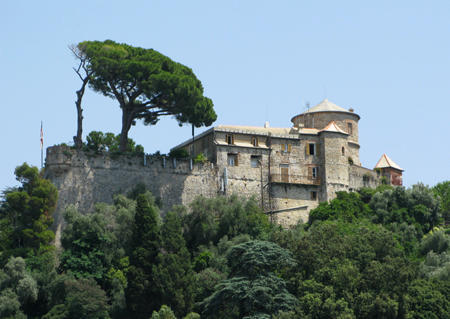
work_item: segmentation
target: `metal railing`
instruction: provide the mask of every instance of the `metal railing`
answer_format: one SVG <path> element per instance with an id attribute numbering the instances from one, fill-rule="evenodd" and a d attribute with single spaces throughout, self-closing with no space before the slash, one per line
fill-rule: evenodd
<path id="1" fill-rule="evenodd" d="M 316 177 L 315 179 L 311 176 L 298 175 L 286 174 L 271 174 L 270 177 L 270 182 L 275 183 L 286 183 L 293 184 L 314 185 L 320 185 L 320 178 Z"/>

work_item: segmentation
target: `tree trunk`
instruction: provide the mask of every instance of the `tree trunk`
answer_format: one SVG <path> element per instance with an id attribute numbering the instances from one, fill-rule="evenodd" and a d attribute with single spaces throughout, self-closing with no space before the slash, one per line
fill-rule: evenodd
<path id="1" fill-rule="evenodd" d="M 83 118 L 82 114 L 83 110 L 81 106 L 81 99 L 78 93 L 80 91 L 77 91 L 78 98 L 76 102 L 77 114 L 77 134 L 78 135 L 74 136 L 74 142 L 77 149 L 81 149 L 82 147 L 82 122 Z"/>
<path id="2" fill-rule="evenodd" d="M 121 106 L 122 112 L 122 127 L 120 137 L 120 144 L 119 151 L 121 152 L 125 152 L 127 151 L 128 139 L 128 133 L 131 126 L 132 121 L 132 117 L 130 113 L 125 106 Z"/>
<path id="3" fill-rule="evenodd" d="M 77 149 L 81 149 L 83 144 L 82 139 L 82 124 L 83 118 L 82 111 L 83 113 L 82 104 L 82 100 L 85 90 L 86 85 L 89 81 L 89 76 L 85 76 L 87 77 L 83 80 L 82 88 L 81 86 L 80 90 L 76 91 L 77 96 L 77 100 L 75 102 L 77 110 L 77 134 L 74 138 L 74 142 Z"/>

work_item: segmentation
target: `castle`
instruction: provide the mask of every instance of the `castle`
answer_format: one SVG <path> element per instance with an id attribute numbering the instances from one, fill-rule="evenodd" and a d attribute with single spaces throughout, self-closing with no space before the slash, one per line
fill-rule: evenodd
<path id="1" fill-rule="evenodd" d="M 220 125 L 212 128 L 173 148 L 173 150 L 184 149 L 193 157 L 201 154 L 209 160 L 205 163 L 195 163 L 191 160 L 149 156 L 141 158 L 121 156 L 114 158 L 107 154 L 94 155 L 58 146 L 47 149 L 46 176 L 58 187 L 60 194 L 57 210 L 62 210 L 68 204 L 74 204 L 84 211 L 91 210 L 95 202 L 111 202 L 114 194 L 130 190 L 138 183 L 144 183 L 163 204 L 163 210 L 168 210 L 173 204 L 187 204 L 199 195 L 208 197 L 235 194 L 246 197 L 254 196 L 274 221 L 287 226 L 308 218 L 308 212 L 321 202 L 333 199 L 337 191 L 353 191 L 363 187 L 376 187 L 383 182 L 394 185 L 402 185 L 402 169 L 384 153 L 374 169 L 362 168 L 359 157 L 358 124 L 360 116 L 351 109 L 347 110 L 326 100 L 291 119 L 293 126 L 289 128 L 272 128 L 267 124 L 263 127 Z"/>

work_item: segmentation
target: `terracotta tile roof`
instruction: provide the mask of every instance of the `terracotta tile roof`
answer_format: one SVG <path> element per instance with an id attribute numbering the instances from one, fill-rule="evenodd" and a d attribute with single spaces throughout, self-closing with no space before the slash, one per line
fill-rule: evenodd
<path id="1" fill-rule="evenodd" d="M 299 129 L 294 127 L 288 128 L 261 127 L 251 126 L 225 125 L 218 125 L 194 137 L 196 140 L 213 132 L 214 131 L 222 132 L 237 133 L 251 135 L 259 135 L 268 136 L 269 134 L 273 137 L 297 139 L 299 138 Z M 192 142 L 192 139 L 189 139 L 184 142 L 172 148 L 172 149 L 176 149 L 188 145 Z M 250 146 L 250 143 L 241 143 L 241 145 L 237 142 L 233 145 L 242 146 Z M 219 142 L 216 144 L 223 145 L 229 145 L 224 142 Z M 308 134 L 317 134 L 317 132 L 314 133 L 310 132 Z M 314 129 L 307 129 L 310 130 L 318 131 Z"/>
<path id="2" fill-rule="evenodd" d="M 389 167 L 397 169 L 403 171 L 403 169 L 391 159 L 385 154 L 383 154 L 378 162 L 375 167 L 376 168 L 389 168 Z"/>
<path id="3" fill-rule="evenodd" d="M 320 131 L 320 132 L 324 131 L 331 132 L 335 132 L 344 134 L 348 135 L 348 133 L 339 128 L 336 124 L 335 121 L 331 121 L 326 127 L 321 130 Z"/>
<path id="4" fill-rule="evenodd" d="M 291 128 L 285 128 L 263 127 L 249 126 L 227 125 L 219 125 L 214 128 L 215 131 L 233 132 L 236 133 L 251 134 L 268 135 L 270 132 L 272 136 L 289 137 L 298 137 L 298 130 Z"/>

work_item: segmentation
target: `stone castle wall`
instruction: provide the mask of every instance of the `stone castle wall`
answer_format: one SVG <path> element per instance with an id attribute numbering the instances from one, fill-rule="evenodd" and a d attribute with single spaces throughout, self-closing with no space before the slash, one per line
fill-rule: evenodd
<path id="1" fill-rule="evenodd" d="M 187 204 L 200 195 L 212 197 L 217 195 L 219 188 L 216 168 L 210 164 L 195 164 L 190 167 L 190 161 L 173 160 L 147 156 L 145 163 L 143 156 L 123 156 L 113 157 L 107 154 L 92 154 L 62 146 L 55 146 L 47 149 L 45 176 L 53 182 L 59 191 L 59 198 L 57 206 L 57 223 L 61 221 L 61 213 L 67 205 L 73 204 L 83 213 L 91 211 L 95 203 L 100 202 L 112 203 L 114 194 L 130 192 L 138 183 L 144 183 L 154 196 L 161 199 L 163 205 L 162 209 L 166 211 L 174 205 L 181 204 Z"/>
<path id="2" fill-rule="evenodd" d="M 240 159 L 240 166 L 230 167 L 208 163 L 202 164 L 194 164 L 188 160 L 177 160 L 161 157 L 145 156 L 114 156 L 104 153 L 100 154 L 78 151 L 65 146 L 55 146 L 47 149 L 45 177 L 51 180 L 59 190 L 59 197 L 55 218 L 57 226 L 63 225 L 62 213 L 69 204 L 75 205 L 81 213 L 87 213 L 93 210 L 95 203 L 99 202 L 112 203 L 114 194 L 127 193 L 139 183 L 143 184 L 162 202 L 162 211 L 168 211 L 174 205 L 187 205 L 198 196 L 212 197 L 235 194 L 242 197 L 254 197 L 266 212 L 273 212 L 273 220 L 285 226 L 293 225 L 300 219 L 307 221 L 309 210 L 316 207 L 322 199 L 320 194 L 333 189 L 332 193 L 342 190 L 356 190 L 362 187 L 375 187 L 380 184 L 380 177 L 374 171 L 355 165 L 345 165 L 346 160 L 339 158 L 319 166 L 332 170 L 338 170 L 340 176 L 348 176 L 341 180 L 337 177 L 332 185 L 326 182 L 319 185 L 308 185 L 304 183 L 270 183 L 267 150 L 256 151 L 243 148 L 239 149 Z M 280 156 L 289 163 L 296 156 L 304 157 L 304 146 L 293 145 L 292 152 L 297 154 L 286 155 L 275 151 L 271 155 L 281 162 Z M 262 167 L 252 167 L 249 161 L 251 155 L 261 155 Z M 226 151 L 218 149 L 218 157 L 226 157 Z M 278 166 L 272 168 L 271 174 L 278 173 Z M 312 192 L 317 192 L 317 199 L 312 198 Z"/>

